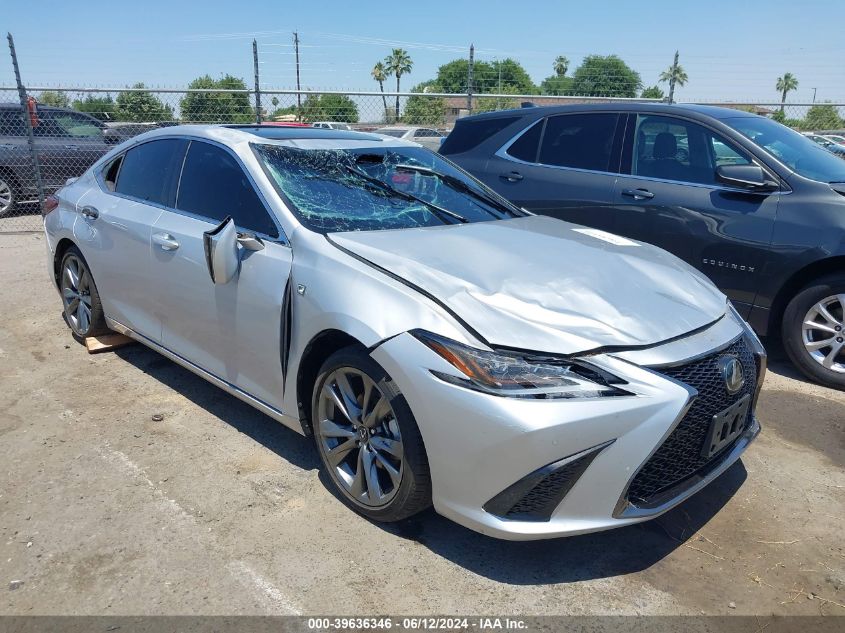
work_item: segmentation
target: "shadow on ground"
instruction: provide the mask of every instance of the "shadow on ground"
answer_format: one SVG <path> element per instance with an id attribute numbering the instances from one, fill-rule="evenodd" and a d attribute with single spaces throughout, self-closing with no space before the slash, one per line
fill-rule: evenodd
<path id="1" fill-rule="evenodd" d="M 380 528 L 397 537 L 415 541 L 437 554 L 474 573 L 499 582 L 519 585 L 563 583 L 629 574 L 649 567 L 669 554 L 693 535 L 731 499 L 747 476 L 741 462 L 733 466 L 703 491 L 655 521 L 610 531 L 561 539 L 527 542 L 508 542 L 484 536 L 462 527 L 429 510 L 409 520 L 395 524 L 380 524 Z M 310 440 L 273 421 L 251 407 L 153 351 L 138 344 L 115 351 L 117 355 L 150 376 L 171 388 L 297 467 L 311 470 L 319 467 L 319 459 Z M 321 471 L 320 480 L 335 494 L 325 474 Z"/>

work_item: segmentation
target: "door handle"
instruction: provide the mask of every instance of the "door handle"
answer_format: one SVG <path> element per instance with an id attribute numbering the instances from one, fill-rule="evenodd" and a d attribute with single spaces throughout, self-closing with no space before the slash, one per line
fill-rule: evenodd
<path id="1" fill-rule="evenodd" d="M 95 207 L 91 206 L 84 206 L 80 212 L 82 216 L 88 219 L 93 220 L 97 219 L 99 216 L 99 211 Z"/>
<path id="2" fill-rule="evenodd" d="M 499 178 L 506 180 L 510 182 L 516 182 L 520 181 L 524 178 L 520 173 L 515 171 L 510 172 L 501 174 Z"/>
<path id="3" fill-rule="evenodd" d="M 79 146 L 75 144 L 67 144 L 63 147 L 65 147 L 65 149 L 74 150 L 74 151 L 79 150 Z"/>
<path id="4" fill-rule="evenodd" d="M 14 145 L 10 144 L 0 144 L 0 149 L 9 150 L 10 150 L 14 149 Z"/>
<path id="5" fill-rule="evenodd" d="M 178 249 L 180 244 L 173 237 L 173 236 L 167 233 L 156 233 L 152 235 L 152 241 L 166 251 L 172 251 Z"/>
<path id="6" fill-rule="evenodd" d="M 632 197 L 636 200 L 653 199 L 655 194 L 645 189 L 627 189 L 622 191 L 622 195 Z"/>

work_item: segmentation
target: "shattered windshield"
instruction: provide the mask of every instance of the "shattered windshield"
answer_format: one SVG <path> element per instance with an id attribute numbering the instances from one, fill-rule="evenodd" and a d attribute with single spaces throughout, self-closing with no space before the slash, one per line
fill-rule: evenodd
<path id="1" fill-rule="evenodd" d="M 436 154 L 419 147 L 372 147 L 353 149 L 306 149 L 270 144 L 255 144 L 255 150 L 281 195 L 302 223 L 309 228 L 322 233 L 333 232 L 398 229 L 458 223 L 486 221 L 515 217 L 524 214 Z"/>

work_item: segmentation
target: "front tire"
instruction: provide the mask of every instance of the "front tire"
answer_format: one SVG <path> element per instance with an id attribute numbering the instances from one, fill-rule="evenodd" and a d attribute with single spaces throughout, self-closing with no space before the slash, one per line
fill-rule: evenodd
<path id="1" fill-rule="evenodd" d="M 801 290 L 789 303 L 784 314 L 782 326 L 782 336 L 785 350 L 794 364 L 809 378 L 832 388 L 845 389 L 845 275 L 837 274 L 814 281 Z"/>
<path id="2" fill-rule="evenodd" d="M 15 209 L 18 201 L 18 195 L 15 181 L 5 173 L 0 172 L 0 217 L 10 216 Z"/>
<path id="3" fill-rule="evenodd" d="M 88 337 L 101 335 L 108 332 L 99 295 L 92 275 L 87 263 L 78 248 L 71 246 L 61 259 L 59 284 L 65 320 L 75 335 L 83 339 Z"/>
<path id="4" fill-rule="evenodd" d="M 371 520 L 389 522 L 405 519 L 429 507 L 431 503 L 431 485 L 428 461 L 420 432 L 406 400 L 385 370 L 364 351 L 354 346 L 339 351 L 328 358 L 320 369 L 313 391 L 311 414 L 314 437 L 323 465 L 340 497 L 348 506 Z"/>

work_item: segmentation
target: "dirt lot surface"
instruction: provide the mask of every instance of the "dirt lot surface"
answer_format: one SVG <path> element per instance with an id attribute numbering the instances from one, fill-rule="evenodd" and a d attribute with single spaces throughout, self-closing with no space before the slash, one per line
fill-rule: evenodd
<path id="1" fill-rule="evenodd" d="M 800 381 L 775 349 L 758 411 L 765 430 L 742 460 L 707 489 L 657 521 L 595 535 L 531 543 L 507 543 L 478 535 L 429 512 L 410 524 L 386 528 L 361 519 L 333 498 L 320 474 L 311 443 L 150 350 L 136 344 L 113 353 L 90 355 L 71 337 L 60 316 L 60 302 L 46 275 L 44 238 L 39 235 L 0 235 L 0 275 L 3 299 L 0 362 L 0 614 L 327 614 L 587 614 L 845 614 L 845 394 Z"/>

